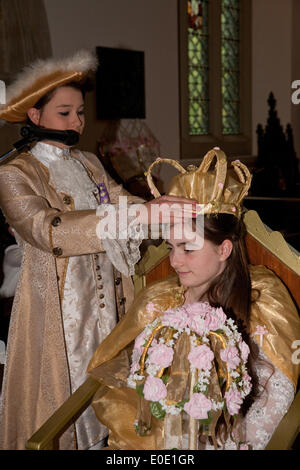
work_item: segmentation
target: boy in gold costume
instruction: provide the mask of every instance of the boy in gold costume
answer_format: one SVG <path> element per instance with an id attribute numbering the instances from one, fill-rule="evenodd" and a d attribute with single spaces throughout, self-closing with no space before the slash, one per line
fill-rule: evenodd
<path id="1" fill-rule="evenodd" d="M 39 60 L 25 68 L 7 90 L 7 103 L 0 106 L 0 120 L 10 123 L 27 124 L 32 128 L 48 133 L 49 139 L 43 138 L 9 161 L 1 161 L 0 174 L 0 206 L 17 240 L 22 260 L 17 288 L 11 315 L 0 414 L 0 449 L 24 449 L 26 441 L 85 380 L 88 362 L 98 346 L 114 327 L 119 316 L 133 300 L 133 288 L 130 276 L 139 257 L 139 240 L 121 239 L 108 240 L 97 236 L 97 229 L 101 216 L 97 210 L 102 207 L 114 207 L 118 212 L 120 198 L 125 197 L 128 204 L 143 203 L 141 199 L 131 195 L 113 180 L 106 172 L 96 155 L 79 150 L 69 143 L 50 138 L 51 133 L 71 131 L 81 135 L 85 127 L 84 97 L 89 73 L 97 68 L 97 58 L 88 51 L 79 51 L 69 58 Z M 92 410 L 88 409 L 64 435 L 61 444 L 62 449 L 101 447 L 108 431 L 96 418 Z M 150 208 L 151 201 L 142 207 Z"/>

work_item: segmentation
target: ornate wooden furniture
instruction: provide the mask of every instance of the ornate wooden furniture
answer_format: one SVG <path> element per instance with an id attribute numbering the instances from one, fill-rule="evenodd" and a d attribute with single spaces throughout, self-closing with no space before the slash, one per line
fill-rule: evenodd
<path id="1" fill-rule="evenodd" d="M 272 232 L 264 225 L 255 211 L 248 211 L 245 216 L 245 220 L 247 228 L 247 244 L 250 263 L 256 265 L 265 265 L 279 276 L 289 290 L 300 311 L 300 259 L 299 254 L 289 246 L 279 232 Z M 55 449 L 59 448 L 59 438 L 63 433 L 90 403 L 95 393 L 99 387 L 99 383 L 90 376 L 84 383 L 46 422 L 27 442 L 26 448 L 32 450 Z M 142 259 L 137 266 L 134 281 L 136 293 L 141 289 L 152 282 L 166 277 L 172 270 L 169 262 L 167 249 L 164 243 L 158 247 L 150 246 Z M 300 392 L 299 390 L 292 405 L 282 420 L 268 445 L 266 450 L 273 450 L 290 449 L 295 441 L 300 429 Z"/>

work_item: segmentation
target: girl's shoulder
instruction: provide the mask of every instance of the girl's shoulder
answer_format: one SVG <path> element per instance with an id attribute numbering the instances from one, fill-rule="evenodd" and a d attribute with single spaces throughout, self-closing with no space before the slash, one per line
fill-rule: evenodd
<path id="1" fill-rule="evenodd" d="M 296 386 L 299 375 L 300 369 L 298 362 L 293 360 L 294 347 L 295 343 L 300 337 L 300 318 L 296 307 L 287 289 L 277 275 L 267 268 L 263 266 L 250 266 L 250 273 L 252 288 L 252 300 L 250 316 L 250 333 L 268 357 Z"/>
<path id="2" fill-rule="evenodd" d="M 184 303 L 184 288 L 180 284 L 177 275 L 172 274 L 165 279 L 155 282 L 143 289 L 140 294 L 137 295 L 132 305 L 132 309 L 136 311 L 137 309 L 146 313 L 161 313 L 168 309 L 177 307 Z"/>

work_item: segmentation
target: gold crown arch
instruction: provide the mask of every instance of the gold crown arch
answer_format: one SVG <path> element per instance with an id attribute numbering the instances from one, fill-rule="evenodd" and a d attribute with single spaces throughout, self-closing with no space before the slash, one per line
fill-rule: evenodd
<path id="1" fill-rule="evenodd" d="M 234 215 L 239 218 L 241 214 L 241 203 L 248 191 L 251 184 L 252 177 L 247 167 L 237 159 L 231 163 L 232 169 L 228 169 L 227 158 L 224 152 L 218 149 L 211 149 L 204 157 L 199 167 L 190 164 L 185 170 L 178 161 L 170 159 L 159 158 L 152 163 L 145 174 L 147 178 L 147 182 L 154 197 L 157 198 L 161 196 L 153 181 L 151 173 L 154 166 L 163 163 L 167 163 L 176 168 L 180 172 L 170 180 L 166 194 L 173 196 L 182 197 L 195 200 L 203 206 L 201 213 L 206 214 L 228 213 Z M 216 161 L 213 171 L 208 171 L 215 157 Z"/>

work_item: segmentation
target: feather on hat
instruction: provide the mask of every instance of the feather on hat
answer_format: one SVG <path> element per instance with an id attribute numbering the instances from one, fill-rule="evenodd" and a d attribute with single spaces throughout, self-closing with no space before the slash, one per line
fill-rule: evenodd
<path id="1" fill-rule="evenodd" d="M 94 54 L 82 49 L 69 58 L 57 59 L 51 58 L 44 60 L 38 60 L 32 64 L 24 68 L 22 72 L 17 76 L 15 81 L 7 88 L 6 95 L 7 103 L 0 107 L 0 120 L 19 123 L 26 121 L 28 109 L 32 107 L 48 92 L 60 86 L 63 86 L 71 82 L 83 82 L 89 71 L 95 71 L 99 62 Z"/>

